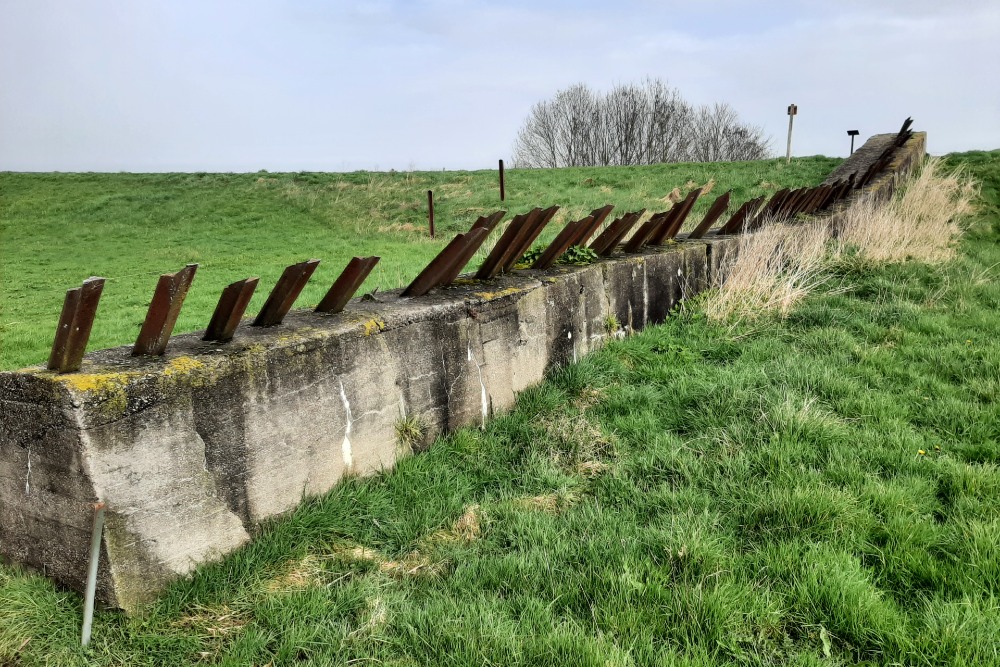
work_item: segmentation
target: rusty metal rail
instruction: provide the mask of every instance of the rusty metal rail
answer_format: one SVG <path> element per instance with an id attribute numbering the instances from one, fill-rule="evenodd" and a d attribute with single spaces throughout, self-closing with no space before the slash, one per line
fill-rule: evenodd
<path id="1" fill-rule="evenodd" d="M 198 264 L 188 264 L 185 268 L 173 273 L 161 275 L 159 279 L 145 319 L 132 351 L 132 356 L 163 356 L 185 298 L 198 268 Z"/>
<path id="2" fill-rule="evenodd" d="M 443 284 L 446 278 L 453 273 L 457 275 L 468 260 L 475 252 L 488 235 L 488 230 L 484 227 L 478 227 L 469 232 L 457 235 L 420 273 L 400 295 L 408 297 L 417 297 L 425 295 L 431 290 Z"/>
<path id="3" fill-rule="evenodd" d="M 654 214 L 634 232 L 627 242 L 623 246 L 623 252 L 630 254 L 640 252 L 646 244 L 650 237 L 661 223 L 667 212 L 660 212 Z"/>
<path id="4" fill-rule="evenodd" d="M 234 337 L 235 331 L 241 320 L 256 288 L 259 280 L 256 276 L 231 283 L 223 291 L 203 337 L 204 341 L 216 341 L 222 343 L 230 341 Z"/>
<path id="5" fill-rule="evenodd" d="M 645 208 L 639 211 L 627 213 L 614 221 L 588 246 L 598 255 L 602 257 L 607 257 L 611 255 L 616 247 L 634 226 L 645 212 Z"/>
<path id="6" fill-rule="evenodd" d="M 658 229 L 654 232 L 649 241 L 649 245 L 661 245 L 667 240 L 674 238 L 680 230 L 700 195 L 703 188 L 697 188 L 689 192 L 687 196 L 679 205 L 675 206 L 676 212 L 661 224 Z"/>
<path id="7" fill-rule="evenodd" d="M 752 218 L 760 208 L 764 202 L 766 196 L 760 196 L 743 203 L 730 218 L 717 232 L 718 235 L 737 234 L 743 232 L 747 220 Z"/>
<path id="8" fill-rule="evenodd" d="M 615 206 L 609 204 L 603 207 L 593 210 L 590 214 L 592 221 L 590 225 L 582 229 L 580 235 L 575 239 L 571 245 L 585 246 L 595 233 L 609 216 Z"/>
<path id="9" fill-rule="evenodd" d="M 46 368 L 62 373 L 74 372 L 80 368 L 91 331 L 105 282 L 105 277 L 91 277 L 82 282 L 82 286 L 67 291 L 49 358 Z"/>
<path id="10" fill-rule="evenodd" d="M 728 208 L 730 201 L 732 191 L 730 190 L 717 198 L 710 207 L 701 221 L 688 235 L 688 239 L 695 240 L 702 238 L 725 212 Z"/>
<path id="11" fill-rule="evenodd" d="M 896 136 L 868 168 L 828 185 L 777 190 L 768 200 L 764 195 L 745 202 L 722 224 L 712 229 L 730 207 L 732 190 L 718 197 L 687 237 L 695 241 L 708 234 L 723 235 L 755 230 L 767 223 L 794 220 L 797 216 L 826 211 L 875 179 L 891 164 L 897 150 L 912 137 L 912 118 L 907 118 Z M 628 238 L 623 247 L 625 253 L 641 252 L 647 245 L 660 245 L 678 234 L 703 191 L 698 187 L 667 211 L 655 213 L 635 230 L 645 210 L 629 212 L 604 225 L 614 207 L 610 204 L 596 209 L 582 219 L 567 223 L 530 266 L 536 270 L 550 269 L 572 246 L 587 246 L 599 256 L 608 257 Z M 80 369 L 106 279 L 92 276 L 79 287 L 67 291 L 47 367 L 62 374 Z M 160 276 L 140 332 L 132 349 L 132 355 L 163 355 L 199 265 L 190 263 L 182 270 Z M 467 233 L 457 235 L 402 292 L 402 296 L 421 296 L 438 287 L 452 284 L 507 213 L 499 210 L 478 218 Z M 558 205 L 514 216 L 474 276 L 483 281 L 513 269 L 559 211 Z M 226 343 L 233 338 L 260 280 L 255 277 L 234 282 L 224 289 L 202 339 Z M 272 326 L 282 322 L 320 262 L 316 258 L 286 268 L 251 325 Z M 315 309 L 318 313 L 340 313 L 370 274 L 380 257 L 353 257 Z"/>
<path id="12" fill-rule="evenodd" d="M 531 247 L 535 241 L 560 208 L 559 206 L 551 206 L 541 212 L 533 225 L 527 225 L 522 228 L 522 233 L 516 238 L 504 260 L 502 271 L 508 273 Z"/>
<path id="13" fill-rule="evenodd" d="M 525 225 L 541 214 L 541 208 L 534 208 L 528 213 L 515 215 L 482 264 L 475 276 L 476 279 L 484 280 L 493 278 L 501 270 L 504 258 L 514 238 Z"/>
<path id="14" fill-rule="evenodd" d="M 319 258 L 306 261 L 286 267 L 278 281 L 270 293 L 264 305 L 252 323 L 252 326 L 274 326 L 281 323 L 305 286 L 320 262 Z"/>
<path id="15" fill-rule="evenodd" d="M 544 270 L 550 268 L 574 243 L 593 223 L 593 216 L 589 216 L 580 220 L 567 223 L 556 237 L 529 268 L 537 270 Z"/>
<path id="16" fill-rule="evenodd" d="M 340 275 L 335 281 L 317 306 L 315 312 L 334 314 L 342 311 L 380 260 L 378 256 L 353 257 Z"/>

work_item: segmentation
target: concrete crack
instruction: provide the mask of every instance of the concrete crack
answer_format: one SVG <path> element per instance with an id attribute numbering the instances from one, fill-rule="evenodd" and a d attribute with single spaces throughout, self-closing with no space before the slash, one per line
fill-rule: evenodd
<path id="1" fill-rule="evenodd" d="M 485 427 L 489 409 L 489 404 L 488 395 L 482 373 L 481 366 L 475 358 L 471 349 L 471 343 L 469 343 L 467 348 L 468 354 L 468 360 L 475 363 L 478 372 L 481 389 L 481 399 L 482 425 L 484 429 Z"/>
<path id="2" fill-rule="evenodd" d="M 352 429 L 353 417 L 351 411 L 350 404 L 347 397 L 343 381 L 339 380 L 340 395 L 346 412 L 347 420 L 342 449 L 343 460 L 345 469 L 349 469 L 353 466 L 352 449 L 352 445 L 350 439 L 350 434 Z"/>

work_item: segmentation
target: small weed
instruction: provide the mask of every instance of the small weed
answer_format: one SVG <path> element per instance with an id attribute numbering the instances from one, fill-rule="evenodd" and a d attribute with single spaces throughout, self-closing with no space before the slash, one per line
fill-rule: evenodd
<path id="1" fill-rule="evenodd" d="M 428 429 L 426 424 L 418 415 L 411 415 L 398 419 L 395 424 L 397 443 L 403 451 L 417 452 L 423 450 Z"/>

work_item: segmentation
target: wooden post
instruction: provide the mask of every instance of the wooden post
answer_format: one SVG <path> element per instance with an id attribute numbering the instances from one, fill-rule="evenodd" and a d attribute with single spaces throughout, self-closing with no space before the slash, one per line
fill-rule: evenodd
<path id="1" fill-rule="evenodd" d="M 797 105 L 793 103 L 794 104 L 789 105 L 787 111 L 789 118 L 786 158 L 786 164 L 790 163 L 792 147 L 793 118 L 797 113 Z"/>
<path id="2" fill-rule="evenodd" d="M 434 209 L 433 194 L 432 190 L 427 190 L 428 204 L 429 228 L 430 237 L 433 238 L 435 237 L 434 221 Z"/>
<path id="3" fill-rule="evenodd" d="M 505 201 L 505 184 L 504 167 L 504 163 L 501 158 L 499 161 L 499 179 L 500 201 Z"/>

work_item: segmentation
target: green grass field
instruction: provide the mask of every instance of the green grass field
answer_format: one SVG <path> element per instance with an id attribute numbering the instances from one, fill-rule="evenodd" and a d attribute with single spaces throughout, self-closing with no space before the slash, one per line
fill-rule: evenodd
<path id="1" fill-rule="evenodd" d="M 752 197 L 780 188 L 816 184 L 840 161 L 819 157 L 794 160 L 788 167 L 780 160 L 744 163 L 680 164 L 608 169 L 508 170 L 506 203 L 500 204 L 495 172 L 232 174 L 0 174 L 0 369 L 11 369 L 46 361 L 65 292 L 93 274 L 108 278 L 89 349 L 131 344 L 136 338 L 159 274 L 174 271 L 193 261 L 201 265 L 177 325 L 177 333 L 205 328 L 222 288 L 234 280 L 257 274 L 262 280 L 248 311 L 255 313 L 285 266 L 314 257 L 323 260 L 297 305 L 315 305 L 353 255 L 378 255 L 383 258 L 360 292 L 405 286 L 457 232 L 466 231 L 478 216 L 503 208 L 511 215 L 539 206 L 562 205 L 546 239 L 562 224 L 611 202 L 621 212 L 643 208 L 656 212 L 669 207 L 664 198 L 671 190 L 716 179 L 717 185 L 690 217 L 697 221 L 715 196 L 732 187 L 734 206 Z M 437 239 L 427 238 L 426 190 L 435 190 Z"/>
<path id="2" fill-rule="evenodd" d="M 461 430 L 379 477 L 349 481 L 261 529 L 253 544 L 170 589 L 145 617 L 129 619 L 115 612 L 98 612 L 91 649 L 78 648 L 81 598 L 15 567 L 0 567 L 0 664 L 21 665 L 836 665 L 1000 665 L 1000 408 L 1000 152 L 955 155 L 983 184 L 981 207 L 955 261 L 933 268 L 915 263 L 881 267 L 852 263 L 787 317 L 731 326 L 711 323 L 692 302 L 665 324 L 609 345 L 520 396 L 517 409 L 478 429 Z"/>

